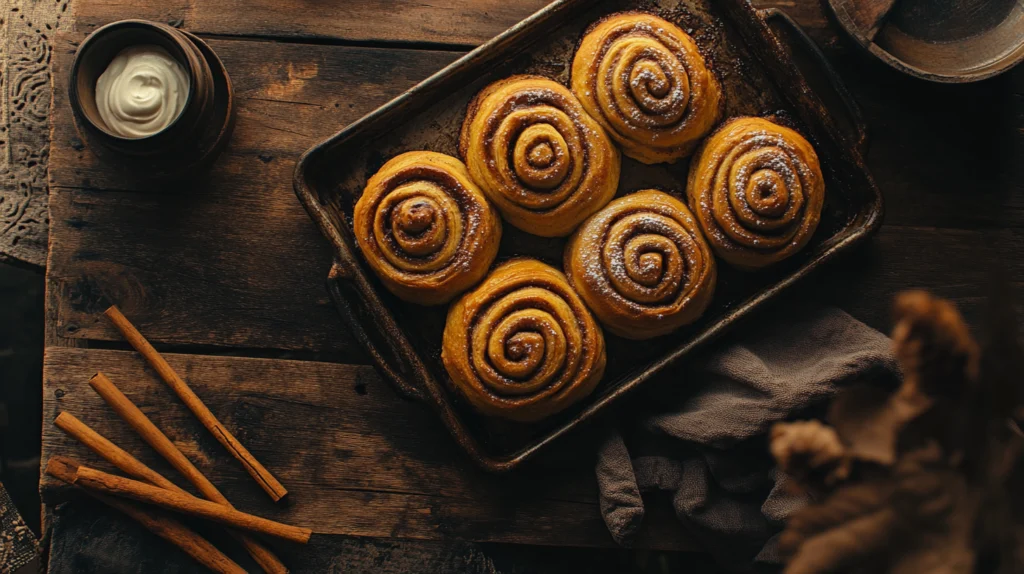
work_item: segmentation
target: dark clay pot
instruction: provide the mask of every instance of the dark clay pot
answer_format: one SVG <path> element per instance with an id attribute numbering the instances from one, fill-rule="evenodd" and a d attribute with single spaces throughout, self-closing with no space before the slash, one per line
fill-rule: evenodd
<path id="1" fill-rule="evenodd" d="M 77 131 L 93 153 L 106 162 L 123 169 L 154 176 L 189 175 L 208 165 L 224 147 L 233 126 L 234 106 L 230 80 L 219 58 L 206 44 L 191 34 L 160 23 L 141 20 L 123 20 L 101 27 L 86 38 L 77 50 L 71 70 L 69 98 Z M 99 114 L 95 100 L 96 81 L 117 54 L 127 47 L 144 44 L 161 46 L 182 65 L 189 80 L 189 87 L 183 109 L 169 125 L 157 133 L 139 138 L 125 138 L 110 131 Z"/>

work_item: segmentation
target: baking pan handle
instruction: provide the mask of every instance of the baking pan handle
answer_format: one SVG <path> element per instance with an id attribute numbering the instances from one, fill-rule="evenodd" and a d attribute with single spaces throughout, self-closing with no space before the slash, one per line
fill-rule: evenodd
<path id="1" fill-rule="evenodd" d="M 388 328 L 398 328 L 394 325 L 372 325 L 370 330 L 362 318 L 372 316 L 362 304 L 367 298 L 376 296 L 364 281 L 360 281 L 358 275 L 348 270 L 343 262 L 336 260 L 329 273 L 327 283 L 328 291 L 337 306 L 344 321 L 348 324 L 356 338 L 370 355 L 378 371 L 402 397 L 420 402 L 425 398 L 423 392 L 408 381 L 411 375 L 402 374 L 413 372 L 408 363 L 396 353 L 384 350 L 402 348 L 404 341 L 393 341 Z M 370 331 L 379 338 L 389 339 L 378 345 Z"/>
<path id="2" fill-rule="evenodd" d="M 816 60 L 818 65 L 823 71 L 829 84 L 846 109 L 849 116 L 849 124 L 854 133 L 852 136 L 855 146 L 862 156 L 866 155 L 868 144 L 868 135 L 865 121 L 860 107 L 824 54 L 811 37 L 788 14 L 777 8 L 769 8 L 759 11 L 765 21 L 770 24 L 773 20 L 784 24 L 810 55 Z"/>

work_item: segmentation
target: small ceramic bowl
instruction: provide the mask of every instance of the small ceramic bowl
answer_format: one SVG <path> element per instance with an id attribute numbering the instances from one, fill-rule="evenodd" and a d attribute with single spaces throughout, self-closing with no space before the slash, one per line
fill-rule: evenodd
<path id="1" fill-rule="evenodd" d="M 935 82 L 962 83 L 983 80 L 1009 70 L 1024 60 L 1024 4 L 1019 0 L 891 0 L 882 22 L 877 25 L 877 33 L 870 37 L 857 18 L 859 4 L 871 5 L 870 0 L 827 0 L 841 27 L 859 44 L 880 60 L 904 73 Z"/>
<path id="2" fill-rule="evenodd" d="M 233 124 L 233 97 L 230 80 L 220 60 L 206 44 L 191 34 L 160 23 L 141 20 L 125 20 L 112 23 L 97 29 L 82 42 L 74 57 L 69 85 L 69 99 L 77 130 L 90 149 L 103 160 L 131 170 L 161 176 L 194 170 L 209 163 L 223 147 Z M 112 132 L 100 116 L 95 99 L 96 82 L 116 55 L 126 48 L 136 45 L 156 45 L 162 47 L 184 68 L 189 87 L 184 106 L 177 118 L 159 132 L 140 138 L 127 138 Z"/>

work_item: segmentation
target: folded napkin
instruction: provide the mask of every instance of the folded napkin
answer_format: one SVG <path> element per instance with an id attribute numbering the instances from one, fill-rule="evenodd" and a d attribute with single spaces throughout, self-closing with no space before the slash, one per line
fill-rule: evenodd
<path id="1" fill-rule="evenodd" d="M 658 404 L 656 412 L 649 412 L 627 427 L 612 430 L 600 448 L 596 468 L 603 517 L 615 541 L 628 546 L 645 513 L 641 492 L 668 491 L 678 517 L 723 568 L 738 569 L 750 566 L 752 561 L 776 562 L 774 538 L 786 517 L 807 502 L 786 485 L 786 477 L 774 467 L 765 435 L 773 422 L 811 414 L 845 385 L 862 382 L 897 383 L 899 374 L 887 337 L 837 309 L 819 307 L 797 311 L 777 308 L 742 324 L 733 335 L 673 375 L 679 384 L 660 384 L 657 399 L 643 404 Z"/>
<path id="2" fill-rule="evenodd" d="M 39 554 L 39 546 L 35 536 L 19 514 L 2 483 L 0 483 L 0 573 L 14 572 L 27 564 Z"/>

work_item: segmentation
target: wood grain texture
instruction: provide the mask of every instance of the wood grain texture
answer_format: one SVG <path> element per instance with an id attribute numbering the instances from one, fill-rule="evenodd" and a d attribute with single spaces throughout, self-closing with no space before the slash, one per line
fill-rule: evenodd
<path id="1" fill-rule="evenodd" d="M 322 2 L 311 0 L 224 0 L 148 2 L 141 6 L 130 0 L 115 0 L 106 2 L 83 2 L 76 10 L 75 29 L 88 32 L 100 25 L 123 18 L 127 15 L 176 24 L 196 33 L 306 39 L 323 39 L 366 42 L 408 42 L 473 46 L 484 42 L 546 5 L 550 0 L 448 0 L 425 2 L 417 0 L 346 0 L 342 2 Z"/>
<path id="2" fill-rule="evenodd" d="M 49 456 L 60 453 L 107 471 L 111 467 L 48 422 L 60 411 L 70 412 L 165 476 L 181 484 L 165 462 L 148 449 L 135 432 L 112 414 L 85 381 L 99 369 L 109 376 L 240 510 L 283 522 L 311 527 L 316 533 L 418 539 L 464 538 L 468 540 L 578 546 L 613 546 L 597 508 L 596 483 L 591 466 L 592 446 L 584 456 L 560 456 L 511 476 L 490 476 L 472 467 L 428 410 L 396 398 L 369 367 L 294 361 L 168 354 L 167 360 L 263 463 L 290 488 L 289 505 L 274 505 L 133 352 L 52 347 L 46 350 L 44 411 L 44 467 Z M 693 548 L 672 516 L 653 511 L 646 522 L 640 546 L 671 549 Z M 41 486 L 46 503 L 59 501 L 58 484 L 45 476 Z"/>
<path id="3" fill-rule="evenodd" d="M 75 7 L 75 29 L 86 32 L 131 14 L 135 17 L 170 23 L 200 34 L 359 42 L 390 42 L 444 44 L 454 47 L 475 46 L 498 34 L 548 4 L 550 0 L 449 0 L 426 2 L 415 0 L 346 0 L 342 2 L 314 2 L 310 0 L 172 0 L 140 4 L 131 0 L 109 0 L 102 2 L 82 2 Z M 818 2 L 809 1 L 754 0 L 756 7 L 781 6 L 813 35 L 823 38 L 835 35 L 828 27 L 828 20 Z"/>
<path id="4" fill-rule="evenodd" d="M 309 545 L 282 549 L 293 572 L 361 574 L 564 574 L 568 572 L 585 572 L 589 574 L 620 574 L 627 571 L 637 562 L 630 551 L 621 549 L 565 548 L 479 543 L 458 540 L 438 541 L 387 540 L 338 536 L 314 536 Z M 49 574 L 106 574 L 129 571 L 150 574 L 190 574 L 195 572 L 194 562 L 178 549 L 139 529 L 132 520 L 91 500 L 83 499 L 61 505 L 56 510 L 49 562 Z M 689 574 L 707 574 L 716 571 L 705 556 L 693 554 L 669 554 L 670 571 L 683 570 Z M 243 565 L 254 568 L 232 545 L 210 538 Z M 89 536 L 89 545 L 80 543 L 83 536 Z"/>

